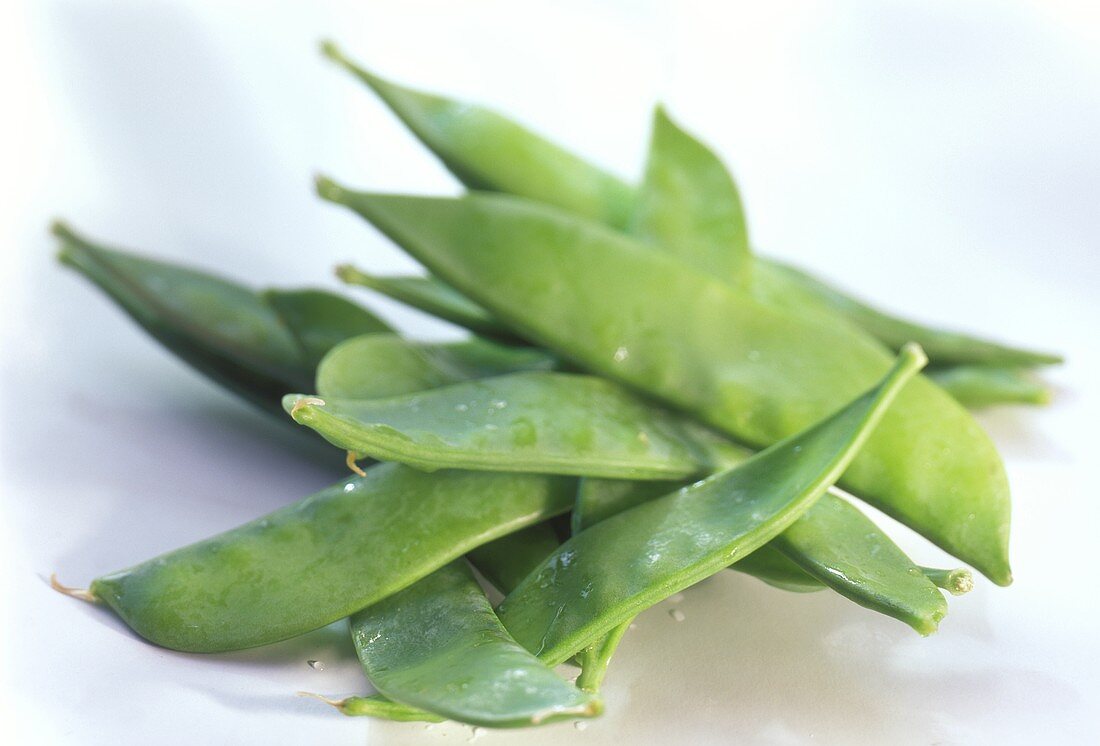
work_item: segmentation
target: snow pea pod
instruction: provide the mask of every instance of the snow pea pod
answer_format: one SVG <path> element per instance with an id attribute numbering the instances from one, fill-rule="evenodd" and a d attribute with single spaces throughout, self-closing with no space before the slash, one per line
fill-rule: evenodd
<path id="1" fill-rule="evenodd" d="M 472 188 L 529 194 L 533 197 L 614 226 L 625 226 L 632 208 L 633 190 L 621 181 L 500 114 L 482 107 L 418 91 L 394 84 L 353 63 L 330 41 L 322 45 L 323 54 L 346 69 L 372 89 L 415 135 L 430 148 L 462 182 Z"/>
<path id="2" fill-rule="evenodd" d="M 361 335 L 393 332 L 392 327 L 362 307 L 340 296 L 322 290 L 310 289 L 269 289 L 261 292 L 261 298 L 280 316 L 298 344 L 303 362 L 314 369 L 328 351 L 344 340 Z"/>
<path id="3" fill-rule="evenodd" d="M 842 292 L 804 271 L 778 261 L 761 259 L 754 267 L 753 292 L 761 301 L 806 313 L 839 314 L 895 350 L 910 340 L 921 344 L 934 365 L 970 364 L 1003 366 L 1031 366 L 1061 363 L 1064 359 L 1060 355 L 1016 348 L 964 334 L 932 328 L 886 314 Z"/>
<path id="4" fill-rule="evenodd" d="M 643 181 L 628 230 L 635 237 L 658 245 L 704 273 L 733 284 L 747 285 L 750 279 L 751 260 L 746 224 L 740 196 L 732 178 L 718 157 L 702 143 L 678 126 L 659 105 L 654 111 L 650 149 Z"/>
<path id="5" fill-rule="evenodd" d="M 509 636 L 464 561 L 447 564 L 417 583 L 352 615 L 349 621 L 355 647 L 365 673 L 376 688 L 390 700 L 465 723 L 490 727 L 515 727 L 535 725 L 568 718 L 596 716 L 602 709 L 599 700 L 566 682 Z"/>
<path id="6" fill-rule="evenodd" d="M 338 448 L 382 460 L 396 461 L 423 469 L 454 468 L 645 479 L 680 478 L 707 472 L 716 459 L 709 446 L 721 439 L 684 418 L 649 404 L 612 382 L 592 376 L 546 372 L 525 372 L 466 382 L 409 395 L 375 400 L 324 399 L 296 394 L 285 396 L 284 406 L 297 423 L 308 426 Z"/>
<path id="7" fill-rule="evenodd" d="M 904 622 L 924 636 L 935 632 L 939 622 L 947 612 L 946 601 L 934 583 L 868 518 L 841 498 L 826 494 L 770 544 L 821 582 L 854 602 Z"/>
<path id="8" fill-rule="evenodd" d="M 281 412 L 278 403 L 286 391 L 299 390 L 313 378 L 314 362 L 324 343 L 344 335 L 360 334 L 386 328 L 382 321 L 346 300 L 322 291 L 270 291 L 264 295 L 218 276 L 93 244 L 59 222 L 52 229 L 61 241 L 60 260 L 94 282 L 155 339 L 196 370 L 261 408 Z"/>
<path id="9" fill-rule="evenodd" d="M 187 652 L 219 652 L 264 645 L 298 635 L 336 621 L 411 584 L 474 547 L 569 509 L 575 492 L 574 480 L 527 474 L 504 474 L 446 471 L 428 474 L 394 464 L 381 464 L 370 468 L 366 477 L 348 479 L 267 516 L 211 538 L 93 581 L 89 591 L 108 605 L 139 635 L 158 645 Z"/>
<path id="10" fill-rule="evenodd" d="M 874 340 L 853 328 L 775 309 L 617 233 L 546 206 L 503 195 L 473 194 L 459 198 L 426 198 L 354 193 L 322 178 L 317 186 L 323 197 L 358 211 L 435 273 L 509 323 L 523 335 L 582 366 L 663 400 L 751 445 L 766 446 L 815 422 L 871 383 L 889 367 L 889 354 Z M 1008 560 L 1009 494 L 1003 466 L 990 438 L 962 407 L 928 380 L 919 376 L 905 392 L 844 477 L 849 489 L 1002 584 L 1011 582 Z M 575 268 L 566 278 L 560 271 L 562 265 Z"/>
<path id="11" fill-rule="evenodd" d="M 332 348 L 319 364 L 316 375 L 316 390 L 321 397 L 356 399 L 378 399 L 435 388 L 463 381 L 525 371 L 552 369 L 558 362 L 551 354 L 535 348 L 505 346 L 477 338 L 453 343 L 420 343 L 404 339 L 394 334 L 370 334 L 349 339 Z"/>
<path id="12" fill-rule="evenodd" d="M 918 347 L 906 347 L 880 383 L 835 413 L 805 431 L 772 446 L 734 468 L 603 521 L 569 539 L 501 603 L 498 616 L 516 640 L 550 664 L 561 662 L 646 608 L 735 562 L 775 537 L 807 510 L 844 472 L 901 390 L 926 360 Z"/>
<path id="13" fill-rule="evenodd" d="M 332 706 L 346 716 L 364 716 L 400 722 L 423 722 L 436 723 L 446 720 L 438 715 L 391 701 L 380 695 L 352 696 L 338 700 L 308 692 L 299 692 L 300 696 L 312 697 Z"/>
<path id="14" fill-rule="evenodd" d="M 625 218 L 632 214 L 632 190 L 627 184 L 516 124 L 502 125 L 498 114 L 484 123 L 475 116 L 463 118 L 463 128 L 431 127 L 430 104 L 415 105 L 408 102 L 440 100 L 442 111 L 465 110 L 469 105 L 394 86 L 338 57 L 340 62 L 372 87 L 379 86 L 380 97 L 461 182 L 471 189 L 499 191 L 543 202 L 620 229 L 629 224 Z M 908 321 L 866 305 L 805 272 L 759 255 L 753 263 L 752 289 L 761 298 L 822 313 L 839 314 L 895 350 L 910 340 L 922 345 L 933 364 L 977 363 L 1002 366 L 1051 364 L 1063 361 L 1059 355 L 1013 347 Z M 524 172 L 521 178 L 511 177 L 518 161 L 509 155 L 516 151 L 556 154 L 552 158 L 521 161 Z M 504 128 L 515 135 L 500 149 L 496 148 L 495 129 Z M 568 191 L 573 184 L 603 183 L 605 188 Z M 381 93 L 387 85 L 409 99 Z M 541 171 L 548 160 L 551 167 Z"/>
<path id="15" fill-rule="evenodd" d="M 513 343 L 520 341 L 509 329 L 481 307 L 438 279 L 431 276 L 376 276 L 350 265 L 341 265 L 336 270 L 337 276 L 346 283 L 366 287 L 433 316 L 448 321 L 482 336 Z"/>
<path id="16" fill-rule="evenodd" d="M 971 409 L 977 409 L 1002 404 L 1021 404 L 1044 405 L 1050 403 L 1051 395 L 1049 389 L 1041 382 L 1033 378 L 1029 370 L 1017 367 L 995 367 L 976 365 L 958 365 L 929 371 L 928 376 L 963 405 Z"/>

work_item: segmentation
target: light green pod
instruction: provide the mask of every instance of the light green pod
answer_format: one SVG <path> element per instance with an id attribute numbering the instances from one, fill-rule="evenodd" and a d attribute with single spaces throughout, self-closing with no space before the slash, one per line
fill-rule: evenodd
<path id="1" fill-rule="evenodd" d="M 616 384 L 597 377 L 551 372 L 526 372 L 461 383 L 409 395 L 375 400 L 322 399 L 298 394 L 285 397 L 284 406 L 297 423 L 308 426 L 338 448 L 381 460 L 396 461 L 424 469 L 453 468 L 647 479 L 680 478 L 709 472 L 717 459 L 708 446 L 720 440 L 687 419 L 644 402 Z"/>
<path id="2" fill-rule="evenodd" d="M 571 685 L 512 639 L 500 622 L 465 563 L 459 560 L 443 567 L 413 585 L 353 615 L 349 620 L 354 643 L 364 671 L 374 686 L 390 700 L 464 723 L 494 728 L 539 725 L 564 719 L 596 716 L 602 709 L 599 700 Z"/>
<path id="3" fill-rule="evenodd" d="M 633 191 L 621 181 L 535 134 L 508 118 L 482 107 L 396 85 L 354 64 L 330 41 L 322 45 L 324 55 L 342 66 L 371 88 L 417 137 L 429 147 L 463 183 L 472 188 L 525 194 L 601 222 L 620 227 L 626 225 L 633 203 Z"/>
<path id="4" fill-rule="evenodd" d="M 889 354 L 874 340 L 855 329 L 775 309 L 617 233 L 546 206 L 503 195 L 475 194 L 459 198 L 402 197 L 350 192 L 329 181 L 318 182 L 322 196 L 358 211 L 435 273 L 509 323 L 524 336 L 586 368 L 657 397 L 751 445 L 764 446 L 807 427 L 874 382 L 889 366 Z M 1008 561 L 1009 493 L 1003 465 L 987 434 L 959 404 L 928 380 L 918 377 L 902 396 L 844 478 L 846 487 L 1004 585 L 1012 581 Z"/>
<path id="5" fill-rule="evenodd" d="M 677 125 L 660 106 L 654 110 L 650 149 L 643 181 L 628 230 L 634 237 L 653 243 L 701 271 L 730 284 L 747 286 L 751 278 L 751 257 L 742 203 L 736 185 L 720 159 L 708 148 Z"/>
<path id="6" fill-rule="evenodd" d="M 426 343 L 410 341 L 393 334 L 371 334 L 349 339 L 331 349 L 318 365 L 315 385 L 319 396 L 337 399 L 379 399 L 426 390 L 464 381 L 524 371 L 551 370 L 558 364 L 556 358 L 548 352 L 528 347 L 520 348 L 502 345 L 476 338 L 454 343 Z"/>
<path id="7" fill-rule="evenodd" d="M 737 467 L 614 516 L 569 539 L 507 597 L 497 609 L 501 620 L 516 640 L 550 664 L 561 662 L 600 638 L 642 610 L 733 563 L 775 537 L 806 511 L 843 473 L 903 387 L 926 361 L 918 348 L 905 348 L 895 365 L 877 386 L 809 429 L 768 448 Z"/>
<path id="8" fill-rule="evenodd" d="M 273 643 L 324 626 L 399 591 L 481 544 L 570 509 L 575 491 L 574 480 L 537 475 L 446 471 L 428 474 L 394 464 L 372 466 L 365 477 L 346 480 L 269 515 L 222 534 L 93 581 L 90 592 L 110 606 L 133 630 L 155 644 L 187 652 L 222 652 Z"/>
<path id="9" fill-rule="evenodd" d="M 519 342 L 515 334 L 481 307 L 441 281 L 431 276 L 374 276 L 350 265 L 341 265 L 336 271 L 338 277 L 346 283 L 366 287 L 423 312 L 465 328 L 481 336 L 511 343 Z"/>
<path id="10" fill-rule="evenodd" d="M 1004 404 L 1020 404 L 1043 405 L 1050 403 L 1051 391 L 1040 381 L 1035 379 L 1028 369 L 1008 367 L 993 367 L 978 365 L 958 365 L 945 368 L 939 368 L 929 371 L 928 376 L 964 406 L 975 409 Z"/>

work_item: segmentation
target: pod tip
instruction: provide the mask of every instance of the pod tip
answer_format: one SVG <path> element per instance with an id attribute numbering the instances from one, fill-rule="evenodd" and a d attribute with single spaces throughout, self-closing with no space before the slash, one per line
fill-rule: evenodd
<path id="1" fill-rule="evenodd" d="M 357 459 L 357 453 L 348 449 L 346 459 L 346 465 L 352 472 L 361 477 L 366 477 L 367 475 L 365 471 L 356 463 Z"/>
<path id="2" fill-rule="evenodd" d="M 296 422 L 300 422 L 298 415 L 301 410 L 307 407 L 314 406 L 324 406 L 326 402 L 323 398 L 298 394 L 288 394 L 282 399 L 283 408 Z"/>
<path id="3" fill-rule="evenodd" d="M 56 573 L 51 573 L 49 581 L 51 588 L 60 593 L 90 603 L 98 603 L 99 600 L 90 590 L 66 586 L 60 583 Z"/>
<path id="4" fill-rule="evenodd" d="M 336 708 L 343 713 L 347 699 L 333 699 L 320 694 L 304 691 L 296 691 L 296 696 L 316 699 Z"/>
<path id="5" fill-rule="evenodd" d="M 325 38 L 320 41 L 319 45 L 319 49 L 322 55 L 332 60 L 339 62 L 344 62 L 344 57 L 337 44 L 331 39 Z"/>
<path id="6" fill-rule="evenodd" d="M 315 189 L 317 194 L 322 198 L 327 200 L 336 202 L 340 201 L 344 194 L 345 190 L 333 180 L 322 174 L 319 174 L 314 177 Z"/>
<path id="7" fill-rule="evenodd" d="M 907 367 L 912 367 L 919 370 L 928 364 L 928 358 L 922 347 L 917 342 L 908 342 L 899 350 L 899 356 Z"/>

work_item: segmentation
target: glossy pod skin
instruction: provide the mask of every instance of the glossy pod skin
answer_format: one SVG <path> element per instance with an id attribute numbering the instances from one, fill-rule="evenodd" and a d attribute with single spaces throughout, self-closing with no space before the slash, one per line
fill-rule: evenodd
<path id="1" fill-rule="evenodd" d="M 309 426 L 340 449 L 383 460 L 396 461 L 424 469 L 454 468 L 645 479 L 680 478 L 710 472 L 717 461 L 707 444 L 718 439 L 682 417 L 646 403 L 614 383 L 591 376 L 545 372 L 525 372 L 466 382 L 404 396 L 373 400 L 325 399 L 302 395 L 287 395 L 283 405 L 297 423 Z"/>
<path id="2" fill-rule="evenodd" d="M 502 594 L 510 593 L 520 582 L 560 545 L 558 537 L 550 523 L 544 522 L 522 529 L 480 546 L 468 552 L 467 557 L 477 570 Z"/>
<path id="3" fill-rule="evenodd" d="M 330 41 L 322 45 L 323 54 L 346 69 L 371 88 L 419 139 L 429 146 L 461 181 L 472 188 L 527 194 L 613 226 L 624 226 L 629 217 L 633 201 L 633 190 L 617 179 L 505 117 L 482 107 L 418 91 L 392 83 L 353 63 Z"/>
<path id="4" fill-rule="evenodd" d="M 751 276 L 751 257 L 741 199 L 735 184 L 723 164 L 712 151 L 677 125 L 659 105 L 654 112 L 651 141 L 644 179 L 638 193 L 628 232 L 642 241 L 653 243 L 702 272 L 735 285 L 749 286 Z"/>
<path id="5" fill-rule="evenodd" d="M 350 265 L 341 265 L 336 271 L 338 277 L 347 283 L 368 288 L 414 308 L 467 329 L 482 336 L 515 344 L 520 341 L 509 329 L 494 318 L 486 310 L 434 277 L 402 276 L 374 276 Z"/>
<path id="6" fill-rule="evenodd" d="M 58 222 L 52 230 L 61 241 L 60 260 L 94 282 L 155 339 L 199 372 L 264 410 L 282 412 L 278 402 L 287 391 L 300 390 L 312 380 L 314 367 L 324 341 L 337 341 L 340 334 L 348 336 L 388 329 L 382 321 L 347 300 L 323 291 L 268 291 L 265 295 L 214 275 L 93 244 Z"/>
<path id="7" fill-rule="evenodd" d="M 370 467 L 366 477 L 349 479 L 251 523 L 94 581 L 89 591 L 109 605 L 137 633 L 157 645 L 189 652 L 222 652 L 273 643 L 331 623 L 396 592 L 481 544 L 570 509 L 575 491 L 574 480 L 536 475 L 446 471 L 427 474 L 392 463 Z"/>
<path id="8" fill-rule="evenodd" d="M 720 570 L 774 538 L 807 510 L 843 473 L 904 386 L 925 361 L 918 348 L 905 348 L 896 364 L 880 384 L 816 425 L 767 449 L 737 467 L 607 519 L 569 539 L 501 603 L 497 614 L 516 640 L 550 664 L 558 663 L 596 641 L 638 612 Z"/>
<path id="9" fill-rule="evenodd" d="M 639 205 L 632 189 L 625 183 L 513 122 L 508 129 L 515 135 L 496 149 L 495 131 L 503 117 L 494 114 L 491 123 L 482 124 L 475 116 L 464 118 L 462 129 L 435 126 L 436 116 L 429 104 L 415 105 L 417 101 L 438 103 L 442 111 L 477 109 L 466 103 L 388 83 L 353 63 L 330 46 L 325 51 L 376 91 L 381 99 L 466 187 L 471 189 L 497 191 L 545 203 L 618 229 L 626 228 Z M 908 321 L 873 308 L 845 294 L 809 274 L 759 255 L 754 259 L 752 289 L 761 298 L 777 299 L 785 305 L 808 303 L 816 311 L 842 316 L 895 350 L 910 340 L 923 346 L 932 363 L 941 367 L 963 362 L 1007 366 L 1053 364 L 1063 361 L 1060 355 L 1021 349 Z M 571 190 L 572 184 L 603 183 L 605 188 Z M 552 158 L 526 157 L 526 153 L 554 153 Z M 407 96 L 385 95 L 387 88 Z M 477 149 L 466 145 L 470 140 L 479 143 Z M 510 178 L 521 169 L 522 178 Z M 763 276 L 757 289 L 756 274 Z"/>
<path id="10" fill-rule="evenodd" d="M 393 334 L 371 334 L 349 339 L 333 348 L 321 361 L 316 374 L 316 389 L 320 397 L 355 399 L 379 399 L 422 391 L 465 381 L 527 371 L 550 371 L 558 364 L 555 357 L 541 350 L 506 346 L 475 338 L 466 341 L 447 343 L 426 343 L 410 341 Z"/>
<path id="11" fill-rule="evenodd" d="M 804 428 L 868 386 L 890 366 L 888 352 L 854 327 L 777 310 L 617 233 L 545 206 L 503 195 L 475 194 L 459 198 L 423 198 L 354 193 L 322 179 L 318 188 L 323 197 L 358 211 L 435 273 L 509 323 L 524 336 L 586 368 L 654 396 L 751 445 L 764 446 Z M 844 478 L 846 487 L 1003 585 L 1012 580 L 1008 563 L 1009 493 L 1002 463 L 988 436 L 962 407 L 928 380 L 918 377 L 902 396 Z M 561 266 L 573 267 L 567 282 L 561 279 Z"/>
<path id="12" fill-rule="evenodd" d="M 354 644 L 366 675 L 378 691 L 393 701 L 465 723 L 489 727 L 520 727 L 600 714 L 602 707 L 597 699 L 566 682 L 509 636 L 464 561 L 447 564 L 417 583 L 351 616 L 349 621 Z"/>

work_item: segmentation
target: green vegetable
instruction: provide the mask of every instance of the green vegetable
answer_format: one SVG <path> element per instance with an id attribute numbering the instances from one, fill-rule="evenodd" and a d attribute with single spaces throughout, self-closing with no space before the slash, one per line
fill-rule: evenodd
<path id="1" fill-rule="evenodd" d="M 366 287 L 431 315 L 463 327 L 479 335 L 511 343 L 519 341 L 514 334 L 482 308 L 446 284 L 433 277 L 395 276 L 374 276 L 350 265 L 341 265 L 336 271 L 338 277 L 347 283 Z"/>
<path id="2" fill-rule="evenodd" d="M 855 329 L 777 310 L 618 234 L 548 207 L 507 196 L 480 194 L 456 198 L 400 197 L 351 192 L 323 178 L 317 186 L 323 197 L 356 210 L 433 271 L 529 338 L 587 369 L 651 394 L 750 445 L 766 446 L 815 422 L 871 383 L 889 367 L 889 357 L 881 346 Z M 1004 585 L 1012 581 L 1007 558 L 1009 497 L 1003 465 L 987 435 L 962 407 L 925 378 L 915 379 L 845 476 L 846 487 Z M 560 272 L 562 266 L 571 268 L 567 280 Z"/>
<path id="3" fill-rule="evenodd" d="M 316 289 L 294 290 L 269 289 L 263 292 L 260 297 L 278 314 L 298 343 L 304 365 L 314 369 L 329 350 L 343 341 L 356 336 L 367 334 L 389 333 L 393 331 L 390 326 L 360 306 L 338 295 Z"/>
<path id="4" fill-rule="evenodd" d="M 458 561 L 445 566 L 415 584 L 353 615 L 350 620 L 353 640 L 365 672 L 378 691 L 393 701 L 467 723 L 491 727 L 515 727 L 597 715 L 602 708 L 599 701 L 563 680 L 508 635 L 464 562 Z"/>
<path id="5" fill-rule="evenodd" d="M 1047 387 L 1033 378 L 1028 370 L 1020 368 L 960 365 L 931 370 L 927 375 L 963 405 L 973 409 L 1002 404 L 1021 404 L 1044 405 L 1050 402 L 1051 394 Z"/>
<path id="6" fill-rule="evenodd" d="M 336 399 L 379 399 L 426 390 L 464 381 L 524 371 L 551 370 L 556 364 L 556 359 L 550 354 L 534 348 L 519 348 L 500 345 L 476 338 L 466 341 L 450 343 L 424 343 L 412 342 L 392 334 L 372 334 L 349 339 L 334 347 L 321 361 L 316 374 L 316 388 L 320 396 Z"/>
<path id="7" fill-rule="evenodd" d="M 605 520 L 568 540 L 502 602 L 498 609 L 500 619 L 515 639 L 550 664 L 560 663 L 641 611 L 744 557 L 783 531 L 815 502 L 846 469 L 901 390 L 926 361 L 919 348 L 907 347 L 880 384 L 815 426 L 760 453 L 739 466 Z"/>
<path id="8" fill-rule="evenodd" d="M 751 275 L 751 259 L 744 216 L 740 196 L 732 179 L 721 162 L 707 147 L 687 133 L 671 120 L 663 108 L 659 107 L 654 112 L 652 138 L 644 181 L 639 192 L 629 232 L 640 239 L 659 245 L 695 268 L 726 282 L 748 286 Z"/>
<path id="9" fill-rule="evenodd" d="M 297 423 L 309 426 L 339 448 L 364 456 L 404 463 L 424 469 L 451 468 L 502 471 L 526 471 L 572 475 L 645 478 L 684 477 L 707 472 L 714 459 L 707 451 L 709 433 L 691 422 L 643 402 L 613 383 L 594 377 L 560 373 L 526 372 L 461 383 L 415 394 L 378 400 L 321 399 L 303 395 L 287 395 L 283 405 Z"/>
<path id="10" fill-rule="evenodd" d="M 576 489 L 573 480 L 529 474 L 501 474 L 449 471 L 427 474 L 393 464 L 372 466 L 366 477 L 349 479 L 251 523 L 94 581 L 89 591 L 112 608 L 136 632 L 157 645 L 190 652 L 223 652 L 273 643 L 324 626 L 395 593 L 479 545 L 569 509 Z"/>
<path id="11" fill-rule="evenodd" d="M 560 543 L 551 523 L 543 522 L 509 534 L 471 550 L 467 555 L 470 562 L 491 584 L 505 595 L 514 589 L 544 558 L 557 549 Z"/>
<path id="12" fill-rule="evenodd" d="M 633 191 L 620 181 L 499 114 L 481 107 L 398 86 L 354 64 L 330 41 L 322 45 L 323 53 L 369 86 L 419 139 L 429 146 L 469 188 L 529 194 L 533 197 L 614 226 L 625 226 L 633 206 Z"/>

